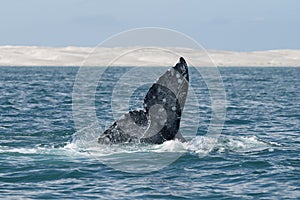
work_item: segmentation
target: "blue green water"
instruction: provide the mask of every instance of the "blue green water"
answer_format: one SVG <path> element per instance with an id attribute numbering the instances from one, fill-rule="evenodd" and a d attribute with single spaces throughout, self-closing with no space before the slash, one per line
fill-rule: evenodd
<path id="1" fill-rule="evenodd" d="M 73 140 L 76 132 L 72 111 L 72 91 L 78 67 L 0 67 L 0 90 L 0 199 L 60 199 L 64 198 L 79 199 L 240 199 L 300 199 L 300 80 L 300 68 L 233 68 L 220 68 L 227 96 L 227 112 L 223 131 L 212 151 L 205 155 L 205 144 L 210 141 L 205 135 L 208 127 L 211 113 L 209 94 L 199 74 L 191 73 L 191 83 L 197 91 L 199 112 L 193 113 L 189 106 L 195 106 L 187 101 L 186 110 L 186 119 L 182 126 L 184 135 L 195 135 L 185 144 L 175 141 L 157 145 L 99 146 L 101 156 L 97 157 L 86 150 L 87 146 L 81 146 Z M 99 85 L 95 103 L 99 123 L 106 127 L 112 122 L 110 98 L 116 82 L 129 68 L 114 67 L 110 70 Z M 160 169 L 143 173 L 130 173 L 118 169 L 118 166 L 125 167 L 130 165 L 129 171 L 139 171 L 140 164 L 125 163 L 126 159 L 145 152 L 155 159 L 161 155 L 181 154 L 180 158 Z M 130 107 L 135 108 L 140 105 L 143 95 L 147 90 L 147 86 L 137 89 L 130 102 Z M 199 118 L 199 129 L 193 132 L 188 124 Z M 99 147 L 91 141 L 94 149 Z M 148 165 L 157 164 L 157 160 Z"/>

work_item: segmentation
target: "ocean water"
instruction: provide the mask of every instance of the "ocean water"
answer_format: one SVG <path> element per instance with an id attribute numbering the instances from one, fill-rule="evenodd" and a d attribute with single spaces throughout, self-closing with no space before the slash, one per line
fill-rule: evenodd
<path id="1" fill-rule="evenodd" d="M 96 136 L 101 128 L 106 128 L 113 122 L 112 95 L 121 76 L 132 69 L 128 67 L 113 67 L 109 69 L 98 84 L 95 99 L 96 116 L 101 127 L 93 126 L 80 130 L 75 129 L 72 110 L 72 94 L 78 67 L 0 67 L 0 199 L 60 199 L 64 198 L 77 199 L 280 199 L 300 199 L 300 189 L 300 68 L 280 67 L 276 68 L 240 67 L 219 68 L 223 80 L 227 98 L 227 111 L 223 130 L 214 147 L 209 152 L 205 146 L 211 139 L 206 135 L 211 117 L 211 112 L 209 92 L 201 76 L 191 69 L 191 84 L 196 95 L 187 99 L 181 130 L 189 142 L 169 141 L 159 145 L 150 145 L 136 144 L 104 146 L 86 138 L 87 135 Z M 149 85 L 145 84 L 135 89 L 129 100 L 129 109 L 141 109 L 141 103 Z M 163 71 L 167 68 L 141 68 L 146 72 L 141 75 L 142 79 L 147 77 L 149 71 Z M 126 97 L 116 96 L 113 101 L 120 102 Z M 133 83 L 127 87 L 137 87 Z"/>

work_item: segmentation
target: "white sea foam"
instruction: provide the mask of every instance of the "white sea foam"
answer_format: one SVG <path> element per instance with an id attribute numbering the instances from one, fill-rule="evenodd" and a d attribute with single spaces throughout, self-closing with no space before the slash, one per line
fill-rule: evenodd
<path id="1" fill-rule="evenodd" d="M 280 144 L 273 142 L 266 142 L 261 140 L 255 136 L 241 136 L 237 137 L 229 136 L 221 136 L 216 143 L 214 138 L 202 136 L 197 136 L 187 142 L 183 143 L 176 139 L 176 140 L 167 141 L 162 144 L 156 144 L 152 145 L 148 144 L 132 144 L 110 145 L 101 145 L 96 142 L 86 143 L 83 145 L 77 142 L 72 142 L 67 144 L 63 147 L 41 147 L 37 146 L 32 148 L 18 148 L 0 147 L 0 153 L 36 154 L 49 154 L 69 156 L 95 156 L 99 158 L 103 156 L 107 156 L 116 154 L 145 153 L 168 153 L 189 153 L 202 155 L 210 152 L 211 151 L 222 153 L 227 152 L 253 152 L 262 151 L 268 149 L 271 151 L 276 147 L 280 147 Z"/>
<path id="2" fill-rule="evenodd" d="M 13 153 L 28 154 L 36 154 L 38 149 L 32 148 L 1 148 L 0 151 L 0 153 Z"/>
<path id="3" fill-rule="evenodd" d="M 222 154 L 225 152 L 239 153 L 250 152 L 258 152 L 268 149 L 272 152 L 274 148 L 280 146 L 276 144 L 265 142 L 254 136 L 244 137 L 229 137 L 223 136 L 217 140 L 213 138 L 202 136 L 197 136 L 183 143 L 177 140 L 166 141 L 162 144 L 141 144 L 137 143 L 108 145 L 103 145 L 99 144 L 95 141 L 89 142 L 86 141 L 82 142 L 74 141 L 62 147 L 41 147 L 38 145 L 32 148 L 18 148 L 0 147 L 0 154 L 6 154 L 16 156 L 24 156 L 33 154 L 42 155 L 52 155 L 69 158 L 68 159 L 86 158 L 95 160 L 107 165 L 117 170 L 133 173 L 145 173 L 159 170 L 165 167 L 175 161 L 184 154 L 188 154 L 198 156 L 200 158 L 211 152 Z"/>

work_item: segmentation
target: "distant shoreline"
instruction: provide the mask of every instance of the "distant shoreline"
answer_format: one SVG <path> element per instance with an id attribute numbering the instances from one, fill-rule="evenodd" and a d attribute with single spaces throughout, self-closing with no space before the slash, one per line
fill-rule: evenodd
<path id="1" fill-rule="evenodd" d="M 103 47 L 95 49 L 91 47 L 53 47 L 31 46 L 0 46 L 0 66 L 43 66 L 47 67 L 56 66 L 68 66 L 72 67 L 81 66 L 106 66 L 110 65 L 115 66 L 171 66 L 176 63 L 179 56 L 185 57 L 188 63 L 194 66 L 209 66 L 232 67 L 300 67 L 300 50 L 283 49 L 262 51 L 244 52 L 240 52 L 217 50 L 207 50 L 207 54 L 205 51 L 185 48 L 167 47 L 127 47 L 105 48 Z"/>

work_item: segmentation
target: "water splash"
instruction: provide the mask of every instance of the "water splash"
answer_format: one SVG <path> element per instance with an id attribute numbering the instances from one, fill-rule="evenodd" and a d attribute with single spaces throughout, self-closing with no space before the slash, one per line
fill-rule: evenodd
<path id="1" fill-rule="evenodd" d="M 71 142 L 62 147 L 57 147 L 53 146 L 49 147 L 41 147 L 39 144 L 32 148 L 18 148 L 0 147 L 0 153 L 36 154 L 43 154 L 66 155 L 73 156 L 84 155 L 86 156 L 91 155 L 106 156 L 123 153 L 129 154 L 132 153 L 144 152 L 151 153 L 149 152 L 158 153 L 168 152 L 179 153 L 189 153 L 202 155 L 211 151 L 219 153 L 230 152 L 256 152 L 268 149 L 270 151 L 276 147 L 280 147 L 281 145 L 277 143 L 264 141 L 255 136 L 239 136 L 235 137 L 231 136 L 221 136 L 218 140 L 215 146 L 211 149 L 209 144 L 213 143 L 214 138 L 203 136 L 197 136 L 183 143 L 178 140 L 173 140 L 167 141 L 162 144 L 139 144 L 141 143 L 131 144 L 101 145 L 94 141 L 89 143 L 85 142 L 83 145 L 77 141 Z"/>

